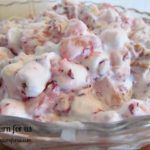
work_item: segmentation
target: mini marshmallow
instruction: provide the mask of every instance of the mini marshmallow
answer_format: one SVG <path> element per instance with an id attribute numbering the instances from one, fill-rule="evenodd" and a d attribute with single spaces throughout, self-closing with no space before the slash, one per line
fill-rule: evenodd
<path id="1" fill-rule="evenodd" d="M 36 55 L 40 55 L 47 52 L 54 52 L 58 54 L 59 54 L 59 44 L 56 44 L 50 41 L 46 42 L 43 46 L 37 46 L 35 49 L 35 53 Z"/>
<path id="2" fill-rule="evenodd" d="M 9 49 L 5 47 L 0 47 L 0 61 L 6 60 L 10 58 L 11 56 L 12 58 L 12 55 Z"/>
<path id="3" fill-rule="evenodd" d="M 128 37 L 126 32 L 123 29 L 117 28 L 113 29 L 108 29 L 104 30 L 101 34 L 101 38 L 103 45 L 103 46 L 106 51 L 119 50 L 123 49 L 123 48 L 128 41 Z"/>
<path id="4" fill-rule="evenodd" d="M 4 46 L 5 47 L 8 43 L 6 35 L 0 33 L 0 46 Z"/>
<path id="5" fill-rule="evenodd" d="M 98 5 L 91 4 L 89 5 L 80 5 L 79 12 L 78 16 L 79 14 L 79 19 L 83 21 L 90 29 L 93 29 L 95 25 L 98 20 L 97 21 L 99 14 L 99 10 L 97 6 Z"/>
<path id="6" fill-rule="evenodd" d="M 144 26 L 144 27 L 136 31 L 136 30 L 132 32 L 132 34 L 131 38 L 135 43 L 139 43 L 140 44 L 144 47 L 144 51 L 147 51 L 145 50 L 150 48 L 149 44 L 150 32 L 150 27 L 148 26 Z"/>
<path id="7" fill-rule="evenodd" d="M 94 51 L 100 51 L 101 49 L 101 41 L 97 36 L 93 34 L 88 34 L 90 35 L 78 36 L 74 36 L 69 38 L 65 38 L 61 41 L 60 48 L 60 52 L 62 57 L 65 58 L 66 58 L 70 60 L 76 59 L 78 57 L 84 57 L 88 56 Z"/>
<path id="8" fill-rule="evenodd" d="M 133 25 L 134 29 L 135 30 L 139 30 L 144 28 L 145 26 L 146 28 L 146 25 L 143 19 L 139 18 L 135 18 L 137 19 L 134 19 L 134 27 Z"/>
<path id="9" fill-rule="evenodd" d="M 101 10 L 100 13 L 100 17 L 98 17 L 102 20 L 107 22 L 108 23 L 115 22 L 121 19 L 118 13 L 118 11 L 117 13 L 114 9 L 110 8 L 106 8 L 108 9 Z"/>
<path id="10" fill-rule="evenodd" d="M 92 121 L 96 122 L 107 123 L 111 123 L 121 121 L 123 119 L 121 115 L 117 112 L 112 110 L 113 111 L 109 110 L 111 111 L 107 111 L 103 112 L 101 111 L 97 113 L 94 115 L 93 116 Z"/>
<path id="11" fill-rule="evenodd" d="M 150 98 L 150 85 L 149 87 L 150 81 L 150 68 L 134 67 L 132 67 L 133 74 L 134 78 L 134 82 L 135 80 L 133 87 L 133 94 L 135 98 L 141 99 L 146 98 Z"/>
<path id="12" fill-rule="evenodd" d="M 65 36 L 69 37 L 67 36 L 73 36 L 86 35 L 88 33 L 88 29 L 86 25 L 81 21 L 77 19 L 71 19 L 69 23 L 67 29 L 66 27 Z"/>
<path id="13" fill-rule="evenodd" d="M 61 41 L 62 38 L 68 24 L 68 19 L 64 16 L 59 15 L 54 13 L 53 13 L 49 15 L 53 15 L 52 16 L 45 29 L 44 30 L 45 36 L 49 38 L 49 40 L 57 44 Z"/>
<path id="14" fill-rule="evenodd" d="M 46 68 L 50 69 L 53 65 L 57 65 L 59 63 L 60 59 L 61 59 L 59 55 L 54 52 L 47 52 L 49 53 L 45 53 L 39 56 L 35 57 L 35 60 L 39 63 Z"/>
<path id="15" fill-rule="evenodd" d="M 24 96 L 29 97 L 35 97 L 39 95 L 45 88 L 46 84 L 50 78 L 51 77 L 50 68 L 48 68 L 39 63 L 35 61 L 31 61 L 23 66 L 17 73 L 15 78 L 16 84 L 16 85 L 18 89 Z M 50 62 L 49 63 L 50 65 Z"/>
<path id="16" fill-rule="evenodd" d="M 81 65 L 70 62 L 66 60 L 62 60 L 60 63 L 60 69 L 63 71 L 58 72 L 58 73 L 55 77 L 54 75 L 54 80 L 58 82 L 57 83 L 60 87 L 61 88 L 65 90 L 68 90 L 79 89 L 88 85 L 88 80 L 87 82 L 88 74 L 88 73 L 85 67 Z"/>
<path id="17" fill-rule="evenodd" d="M 21 50 L 20 43 L 20 39 L 22 35 L 22 33 L 21 29 L 17 28 L 10 28 L 7 35 L 8 37 L 8 44 L 9 48 L 11 48 L 14 53 L 18 54 Z"/>
<path id="18" fill-rule="evenodd" d="M 21 102 L 23 101 L 7 98 L 0 101 L 0 111 L 1 109 L 0 113 L 1 115 L 12 116 L 24 118 L 30 118 L 26 112 L 24 102 Z"/>
<path id="19" fill-rule="evenodd" d="M 150 101 L 142 100 L 130 99 L 132 100 L 127 103 L 124 103 L 119 110 L 119 112 L 122 116 L 126 118 L 126 117 L 129 118 L 127 117 L 137 116 L 150 115 Z"/>
<path id="20" fill-rule="evenodd" d="M 89 71 L 93 74 L 97 74 L 101 76 L 105 75 L 110 69 L 110 64 L 108 56 L 103 52 L 95 52 L 87 58 L 82 61 L 82 64 L 89 69 Z"/>
<path id="21" fill-rule="evenodd" d="M 7 65 L 1 70 L 1 74 L 4 85 L 7 91 L 9 97 L 11 98 L 20 99 L 20 95 L 16 87 L 17 84 L 14 79 L 15 79 L 15 76 L 18 70 L 21 69 L 22 65 L 23 66 L 22 62 L 17 62 L 15 63 L 14 63 Z"/>

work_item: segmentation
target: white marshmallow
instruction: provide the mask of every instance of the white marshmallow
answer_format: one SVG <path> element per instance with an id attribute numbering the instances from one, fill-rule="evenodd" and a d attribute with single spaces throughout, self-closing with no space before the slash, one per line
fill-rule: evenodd
<path id="1" fill-rule="evenodd" d="M 17 73 L 15 79 L 17 86 L 18 90 L 23 93 L 26 97 L 35 97 L 39 95 L 44 89 L 46 85 L 46 84 L 50 78 L 51 77 L 50 68 L 46 68 L 41 64 L 34 61 L 31 61 L 23 66 Z M 49 63 L 50 65 L 50 62 Z"/>
<path id="2" fill-rule="evenodd" d="M 86 35 L 88 33 L 88 29 L 86 25 L 87 24 L 85 24 L 81 21 L 77 19 L 71 19 L 69 23 L 67 29 L 66 27 L 65 36 L 69 37 L 67 36 L 73 36 Z"/>
<path id="3" fill-rule="evenodd" d="M 84 53 L 88 52 L 87 53 L 89 54 L 86 54 L 88 56 L 93 51 L 100 51 L 102 47 L 101 46 L 101 41 L 98 36 L 97 36 L 93 34 L 87 34 L 89 35 L 77 36 L 73 36 L 69 38 L 65 38 L 61 41 L 60 50 L 61 54 L 63 58 L 68 58 L 66 59 L 72 60 L 79 57 L 87 57 L 83 55 L 85 55 Z"/>
<path id="4" fill-rule="evenodd" d="M 125 45 L 128 41 L 128 37 L 126 32 L 122 29 L 118 28 L 114 29 L 107 29 L 102 32 L 100 38 L 101 36 L 101 38 L 103 45 L 103 46 L 106 51 L 117 50 L 121 50 Z"/>
<path id="5" fill-rule="evenodd" d="M 61 63 L 61 69 L 65 70 L 64 71 L 57 74 L 59 75 L 54 76 L 54 80 L 56 80 L 58 84 L 62 89 L 67 90 L 79 89 L 88 85 L 87 76 L 88 78 L 88 73 L 86 69 L 87 68 L 85 68 L 81 65 L 70 62 L 66 60 L 63 60 Z M 69 73 L 70 71 L 70 75 L 69 77 Z"/>
<path id="6" fill-rule="evenodd" d="M 21 62 L 15 62 L 17 63 L 13 63 L 6 66 L 2 69 L 1 74 L 3 80 L 4 86 L 5 86 L 9 97 L 11 98 L 20 99 L 20 95 L 16 87 L 17 82 L 16 84 L 15 80 L 15 76 L 17 72 L 23 65 Z"/>
<path id="7" fill-rule="evenodd" d="M 150 115 L 150 101 L 148 100 L 139 100 L 133 99 L 127 103 L 124 103 L 121 107 L 118 112 L 124 117 L 139 116 L 146 115 Z"/>
<path id="8" fill-rule="evenodd" d="M 43 46 L 37 46 L 35 49 L 35 53 L 36 55 L 40 55 L 47 52 L 54 52 L 58 54 L 59 54 L 59 44 L 56 44 L 50 41 L 46 42 Z"/>
<path id="9" fill-rule="evenodd" d="M 109 70 L 110 68 L 110 64 L 108 56 L 104 53 L 102 52 L 94 52 L 93 54 L 88 57 L 88 58 L 83 60 L 82 63 L 85 67 L 87 67 L 92 74 L 97 74 L 101 76 L 105 75 Z"/>
<path id="10" fill-rule="evenodd" d="M 109 23 L 114 22 L 116 22 L 118 18 L 119 20 L 120 18 L 120 17 L 118 13 L 113 9 L 109 8 L 106 9 L 102 10 L 101 9 L 100 15 L 100 19 L 105 21 Z"/>
<path id="11" fill-rule="evenodd" d="M 12 55 L 9 49 L 5 47 L 0 47 L 0 61 L 9 59 Z"/>
<path id="12" fill-rule="evenodd" d="M 10 28 L 7 35 L 8 37 L 8 44 L 9 48 L 12 48 L 14 52 L 18 54 L 21 50 L 20 45 L 20 39 L 22 35 L 22 33 L 21 29 L 17 28 Z"/>
<path id="13" fill-rule="evenodd" d="M 133 67 L 132 70 L 133 70 L 133 74 L 135 79 L 133 80 L 135 80 L 133 88 L 133 94 L 135 98 L 143 99 L 144 98 L 150 98 L 150 85 L 149 87 L 150 81 L 150 68 L 145 69 L 140 67 Z"/>
<path id="14" fill-rule="evenodd" d="M 92 121 L 97 122 L 106 123 L 110 123 L 115 122 L 123 120 L 122 119 L 121 115 L 115 111 L 106 111 L 104 112 L 99 112 L 94 115 L 92 119 Z"/>
<path id="15" fill-rule="evenodd" d="M 2 115 L 13 116 L 24 118 L 30 118 L 27 114 L 26 112 L 24 103 L 22 101 L 6 98 L 8 99 L 4 99 L 0 101 L 0 105 L 1 113 Z"/>

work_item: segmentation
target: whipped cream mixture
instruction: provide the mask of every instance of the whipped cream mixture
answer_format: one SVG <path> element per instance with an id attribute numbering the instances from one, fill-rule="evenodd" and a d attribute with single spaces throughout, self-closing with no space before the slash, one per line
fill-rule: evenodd
<path id="1" fill-rule="evenodd" d="M 119 11 L 114 7 L 109 4 L 93 4 L 75 3 L 65 0 L 60 3 L 48 9 L 41 14 L 32 18 L 8 20 L 4 20 L 0 21 L 0 114 L 5 115 L 22 117 L 44 122 L 61 121 L 72 121 L 76 120 L 81 121 L 108 122 L 113 122 L 122 120 L 133 116 L 150 115 L 150 25 L 142 19 L 130 17 L 124 12 Z"/>

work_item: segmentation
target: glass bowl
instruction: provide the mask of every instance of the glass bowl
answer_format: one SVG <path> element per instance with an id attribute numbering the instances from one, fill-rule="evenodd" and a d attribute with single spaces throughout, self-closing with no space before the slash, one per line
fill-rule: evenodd
<path id="1" fill-rule="evenodd" d="M 60 122 L 44 123 L 26 119 L 16 117 L 8 116 L 0 116 L 0 143 L 1 143 L 16 150 L 50 150 L 48 149 L 57 150 L 99 150 L 103 149 L 114 150 L 119 150 L 138 149 L 146 145 L 150 145 L 150 116 L 144 116 L 131 118 L 123 121 L 109 124 L 100 123 L 84 122 Z M 19 0 L 10 0 L 12 1 L 4 0 L 0 0 L 0 19 L 9 19 L 26 17 L 33 16 L 40 13 L 44 10 L 49 6 L 56 4 L 60 0 Z M 122 6 L 114 6 L 118 9 L 122 11 L 126 11 L 130 14 L 135 15 L 138 17 L 142 17 L 146 22 L 150 23 L 150 14 L 147 12 L 141 12 L 135 9 L 126 9 Z M 92 3 L 88 0 L 87 5 Z"/>
<path id="2" fill-rule="evenodd" d="M 58 122 L 46 123 L 38 122 L 31 120 L 21 118 L 8 116 L 0 116 L 0 142 L 16 150 L 51 150 L 49 149 L 56 150 L 99 150 L 103 149 L 114 150 L 119 150 L 138 149 L 146 145 L 150 145 L 150 116 L 136 117 L 110 124 L 95 123 L 87 122 Z M 21 128 L 21 130 L 18 129 Z"/>

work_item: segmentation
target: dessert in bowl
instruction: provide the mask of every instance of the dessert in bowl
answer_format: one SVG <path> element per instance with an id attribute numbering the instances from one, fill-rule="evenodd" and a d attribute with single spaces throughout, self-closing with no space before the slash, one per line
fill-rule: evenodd
<path id="1" fill-rule="evenodd" d="M 0 105 L 1 115 L 7 115 L 27 118 L 43 122 L 64 121 L 75 121 L 110 122 L 120 121 L 130 117 L 146 115 L 150 115 L 150 74 L 149 39 L 150 35 L 149 31 L 150 27 L 144 20 L 128 16 L 124 13 L 119 11 L 113 6 L 108 4 L 96 5 L 86 5 L 82 3 L 77 4 L 65 0 L 61 4 L 57 4 L 50 9 L 48 9 L 39 15 L 32 18 L 8 20 L 2 20 L 0 23 L 0 64 L 1 72 L 0 76 L 1 80 L 0 96 L 1 98 Z"/>
<path id="2" fill-rule="evenodd" d="M 62 3 L 58 3 L 47 5 L 46 1 L 33 1 L 34 6 L 40 5 L 40 10 L 45 2 L 48 9 L 36 15 L 25 18 L 7 19 L 0 21 L 0 97 L 0 126 L 13 126 L 14 124 L 20 126 L 32 126 L 32 133 L 21 132 L 16 134 L 4 133 L 0 134 L 1 138 L 31 138 L 33 144 L 24 143 L 6 144 L 15 149 L 56 149 L 54 148 L 69 150 L 86 149 L 115 148 L 126 149 L 131 148 L 136 149 L 150 142 L 149 116 L 150 114 L 150 89 L 149 85 L 150 81 L 149 25 L 148 20 L 144 17 L 148 14 L 136 11 L 138 10 L 129 10 L 125 11 L 122 7 L 116 7 L 109 4 L 79 3 L 74 3 L 70 1 L 62 1 Z M 21 8 L 27 6 L 29 2 L 17 2 L 0 6 L 1 8 L 13 10 L 12 6 L 21 9 L 19 15 L 23 14 Z M 133 12 L 141 16 L 140 18 L 134 17 Z M 127 12 L 131 12 L 130 16 Z"/>

